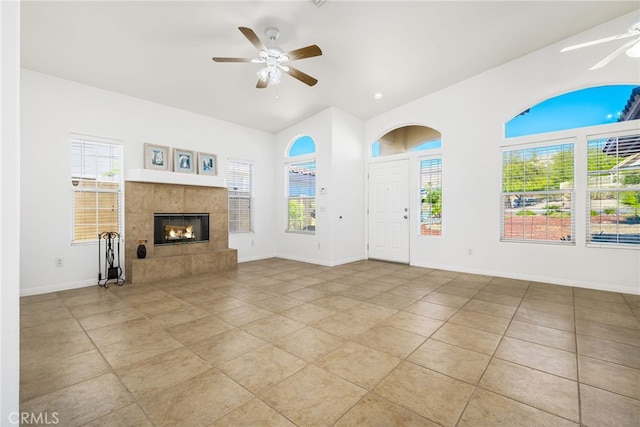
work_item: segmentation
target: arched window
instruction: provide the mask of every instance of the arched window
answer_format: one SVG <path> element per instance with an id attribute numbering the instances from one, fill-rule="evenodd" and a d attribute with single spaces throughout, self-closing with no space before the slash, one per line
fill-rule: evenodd
<path id="1" fill-rule="evenodd" d="M 525 110 L 510 120 L 505 125 L 505 135 L 508 138 L 585 127 L 628 120 L 624 115 L 634 89 L 640 95 L 639 87 L 635 85 L 608 85 L 583 89 L 563 94 L 546 100 Z"/>
<path id="2" fill-rule="evenodd" d="M 576 187 L 586 188 L 586 243 L 597 245 L 619 245 L 640 247 L 640 192 L 637 187 L 640 182 L 640 135 L 637 126 L 610 126 L 587 136 L 571 131 L 571 129 L 640 120 L 640 85 L 608 85 L 577 90 L 544 101 L 524 111 L 505 124 L 505 137 L 510 138 L 567 130 L 560 139 L 554 135 L 552 140 L 541 135 L 539 139 L 527 138 L 524 145 L 504 147 L 502 166 L 502 240 L 533 241 L 545 241 L 564 244 L 575 244 Z M 586 156 L 576 156 L 574 146 L 586 151 Z"/>
<path id="3" fill-rule="evenodd" d="M 382 136 L 379 140 L 372 143 L 370 153 L 372 158 L 389 155 L 403 153 L 441 148 L 441 135 L 437 130 L 424 126 L 414 125 L 410 125 L 394 129 Z"/>
<path id="4" fill-rule="evenodd" d="M 291 145 L 288 151 L 288 157 L 293 157 L 306 155 L 315 153 L 316 150 L 315 143 L 310 136 L 305 135 L 296 139 Z"/>
<path id="5" fill-rule="evenodd" d="M 288 149 L 287 155 L 290 160 L 285 166 L 288 218 L 286 232 L 314 233 L 316 226 L 316 205 L 315 201 L 316 189 L 316 163 L 315 154 L 316 148 L 315 143 L 310 136 L 305 135 L 297 138 Z"/>

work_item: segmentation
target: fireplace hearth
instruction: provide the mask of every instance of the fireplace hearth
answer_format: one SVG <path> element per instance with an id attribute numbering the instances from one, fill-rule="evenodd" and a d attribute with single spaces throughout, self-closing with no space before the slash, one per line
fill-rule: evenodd
<path id="1" fill-rule="evenodd" d="M 165 214 L 159 214 L 157 212 L 154 216 L 154 246 L 209 242 L 209 214 L 205 213 Z"/>

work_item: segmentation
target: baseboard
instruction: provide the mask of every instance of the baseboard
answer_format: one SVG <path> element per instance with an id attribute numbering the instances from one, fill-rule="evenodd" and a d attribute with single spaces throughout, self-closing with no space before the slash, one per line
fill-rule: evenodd
<path id="1" fill-rule="evenodd" d="M 353 262 L 360 261 L 366 259 L 366 256 L 341 259 L 341 260 L 324 261 L 316 259 L 310 259 L 288 255 L 277 255 L 278 258 L 301 262 L 329 267 L 332 267 L 342 265 Z"/>
<path id="2" fill-rule="evenodd" d="M 629 294 L 640 295 L 640 286 L 636 289 L 631 289 L 627 287 L 614 285 L 604 285 L 600 283 L 565 279 L 560 279 L 552 277 L 512 273 L 506 273 L 503 271 L 497 271 L 469 268 L 463 268 L 457 266 L 430 264 L 411 264 L 412 266 L 426 268 L 438 269 L 458 272 L 463 273 L 475 274 L 499 277 L 521 280 L 552 284 L 562 286 L 568 286 L 589 289 Z"/>
<path id="3" fill-rule="evenodd" d="M 96 279 L 88 279 L 88 280 L 73 282 L 61 283 L 49 285 L 30 288 L 22 289 L 20 291 L 20 296 L 28 296 L 37 295 L 68 290 L 82 288 L 92 286 L 98 286 L 98 283 Z"/>
<path id="4" fill-rule="evenodd" d="M 295 261 L 318 265 L 329 267 L 333 266 L 328 262 L 321 261 L 317 259 L 309 259 L 307 258 L 288 255 L 277 255 L 278 258 Z"/>
<path id="5" fill-rule="evenodd" d="M 249 262 L 254 261 L 258 261 L 266 259 L 278 257 L 277 256 L 276 254 L 270 254 L 268 255 L 262 255 L 251 257 L 242 257 L 241 259 L 240 254 L 238 258 L 238 263 Z"/>
<path id="6" fill-rule="evenodd" d="M 347 258 L 339 260 L 335 260 L 331 262 L 330 266 L 335 267 L 333 266 L 338 266 L 350 263 L 355 262 L 361 261 L 367 259 L 366 256 L 363 255 L 358 257 Z"/>

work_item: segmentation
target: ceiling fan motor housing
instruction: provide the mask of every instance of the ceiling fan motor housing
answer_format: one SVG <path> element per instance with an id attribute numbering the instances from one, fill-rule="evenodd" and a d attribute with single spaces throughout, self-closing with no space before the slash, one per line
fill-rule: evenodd
<path id="1" fill-rule="evenodd" d="M 279 38 L 280 33 L 278 29 L 276 28 L 269 28 L 267 29 L 266 29 L 265 33 L 270 42 L 273 43 Z"/>

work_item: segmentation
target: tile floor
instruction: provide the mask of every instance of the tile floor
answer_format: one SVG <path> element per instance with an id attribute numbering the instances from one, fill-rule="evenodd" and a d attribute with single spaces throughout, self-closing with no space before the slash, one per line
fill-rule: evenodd
<path id="1" fill-rule="evenodd" d="M 210 276 L 103 289 L 99 286 L 21 298 L 21 411 L 55 416 L 63 426 L 406 426 L 411 425 L 442 426 L 639 426 L 640 420 L 640 297 L 630 295 L 421 268 L 369 260 L 331 268 L 278 259 L 242 263 L 234 270 Z"/>

